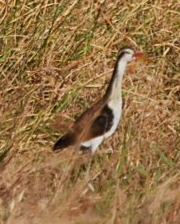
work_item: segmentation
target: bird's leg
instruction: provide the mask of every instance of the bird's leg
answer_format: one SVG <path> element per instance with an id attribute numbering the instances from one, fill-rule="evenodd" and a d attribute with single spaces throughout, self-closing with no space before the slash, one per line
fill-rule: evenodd
<path id="1" fill-rule="evenodd" d="M 93 185 L 91 181 L 90 175 L 90 171 L 92 166 L 93 155 L 91 154 L 89 157 L 88 165 L 86 173 L 85 178 L 87 182 L 87 185 L 90 190 L 94 192 L 95 190 Z"/>
<path id="2" fill-rule="evenodd" d="M 102 137 L 99 138 L 94 139 L 94 141 L 93 141 L 91 146 L 90 147 L 90 154 L 87 170 L 86 175 L 85 179 L 86 178 L 88 185 L 89 188 L 93 191 L 94 188 L 91 182 L 90 181 L 90 171 L 92 163 L 93 155 L 97 149 L 100 144 L 102 143 L 103 139 Z"/>
<path id="3" fill-rule="evenodd" d="M 92 156 L 91 154 L 88 160 L 88 164 L 85 177 L 86 181 L 89 182 L 90 180 L 90 171 L 92 163 Z"/>

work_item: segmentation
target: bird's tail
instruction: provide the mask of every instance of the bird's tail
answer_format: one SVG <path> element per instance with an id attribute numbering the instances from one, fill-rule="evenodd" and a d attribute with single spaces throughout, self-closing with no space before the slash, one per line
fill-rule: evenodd
<path id="1" fill-rule="evenodd" d="M 63 136 L 54 144 L 53 151 L 60 151 L 67 147 L 68 147 L 74 144 L 75 140 L 74 134 L 72 133 L 68 133 Z"/>

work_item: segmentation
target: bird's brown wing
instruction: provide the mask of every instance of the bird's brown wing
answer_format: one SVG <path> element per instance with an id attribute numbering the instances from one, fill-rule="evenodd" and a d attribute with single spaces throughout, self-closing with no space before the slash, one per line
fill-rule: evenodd
<path id="1" fill-rule="evenodd" d="M 114 116 L 112 111 L 107 105 L 103 107 L 100 113 L 93 121 L 88 131 L 87 130 L 86 141 L 91 139 L 102 135 L 108 131 L 109 131 L 113 124 L 113 120 Z"/>
<path id="2" fill-rule="evenodd" d="M 69 129 L 69 131 L 56 142 L 53 149 L 56 150 L 61 150 L 66 147 L 86 141 L 99 136 L 103 134 L 108 131 L 111 127 L 113 123 L 113 113 L 111 109 L 106 105 L 104 107 L 104 102 L 102 99 L 99 101 L 90 108 L 85 111 L 75 122 L 73 126 Z"/>
<path id="3" fill-rule="evenodd" d="M 73 131 L 76 136 L 76 140 L 79 142 L 82 142 L 86 140 L 86 136 L 88 136 L 92 125 L 96 119 L 96 118 L 100 116 L 102 108 L 103 108 L 103 101 L 102 99 L 97 102 L 91 107 L 86 110 L 75 122 L 71 130 Z"/>

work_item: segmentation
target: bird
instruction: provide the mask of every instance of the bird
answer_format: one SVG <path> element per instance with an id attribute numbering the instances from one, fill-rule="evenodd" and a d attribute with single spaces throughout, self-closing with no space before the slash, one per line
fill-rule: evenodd
<path id="1" fill-rule="evenodd" d="M 104 140 L 112 135 L 116 130 L 120 120 L 122 112 L 122 84 L 123 76 L 125 72 L 128 62 L 132 61 L 133 59 L 141 57 L 144 54 L 141 52 L 137 52 L 130 47 L 123 47 L 119 52 L 109 84 L 103 96 L 89 108 L 83 113 L 77 119 L 65 134 L 57 140 L 53 147 L 53 151 L 58 152 L 70 146 L 78 146 L 80 151 L 88 150 L 91 154 L 95 153 L 97 149 Z"/>

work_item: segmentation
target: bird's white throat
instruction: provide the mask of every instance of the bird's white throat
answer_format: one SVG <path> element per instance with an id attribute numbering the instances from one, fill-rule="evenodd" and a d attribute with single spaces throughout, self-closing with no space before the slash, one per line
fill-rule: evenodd
<path id="1" fill-rule="evenodd" d="M 121 100 L 122 96 L 122 87 L 123 75 L 124 75 L 127 64 L 127 61 L 126 61 L 122 59 L 118 62 L 118 64 L 116 69 L 116 73 L 112 84 L 112 88 L 110 100 L 111 100 L 112 102 L 113 100 L 116 105 L 117 101 Z"/>

